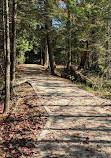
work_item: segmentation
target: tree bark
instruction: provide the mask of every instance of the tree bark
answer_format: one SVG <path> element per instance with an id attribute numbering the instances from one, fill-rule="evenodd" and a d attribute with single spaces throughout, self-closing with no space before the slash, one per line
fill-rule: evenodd
<path id="1" fill-rule="evenodd" d="M 105 67 L 107 71 L 106 70 L 106 75 L 108 79 L 110 76 L 110 63 L 111 59 L 109 58 L 111 58 L 110 51 L 110 37 L 109 39 L 110 35 L 110 27 L 109 20 L 107 20 L 107 35 L 106 48 L 105 62 Z"/>
<path id="2" fill-rule="evenodd" d="M 5 21 L 5 5 L 4 0 L 3 1 L 3 16 L 2 14 L 3 18 L 3 46 L 4 60 L 4 66 L 5 68 L 5 64 L 6 52 L 6 41 L 5 28 L 5 24 L 6 26 Z"/>
<path id="3" fill-rule="evenodd" d="M 70 69 L 71 63 L 71 49 L 70 36 L 71 35 L 70 30 L 70 13 L 69 2 L 70 4 L 69 0 L 67 0 L 66 3 L 67 10 L 67 14 L 68 18 L 67 17 L 66 27 L 68 34 L 66 38 L 66 52 L 67 58 L 66 56 L 67 62 L 67 69 Z"/>
<path id="4" fill-rule="evenodd" d="M 44 65 L 47 65 L 49 69 L 49 59 L 48 46 L 47 41 L 47 37 L 46 35 L 45 42 L 45 51 L 44 49 L 45 54 L 45 58 L 44 61 L 45 59 Z"/>
<path id="5" fill-rule="evenodd" d="M 89 67 L 89 63 L 88 59 L 89 61 L 88 57 L 89 53 L 88 48 L 88 41 L 86 41 L 86 49 L 87 50 L 83 51 L 81 58 L 81 61 L 79 67 L 80 68 L 84 68 L 84 69 Z"/>
<path id="6" fill-rule="evenodd" d="M 48 48 L 49 56 L 50 66 L 52 74 L 55 75 L 56 73 L 56 69 L 54 61 L 54 57 L 52 51 L 52 41 L 50 35 L 48 33 L 47 38 Z"/>
<path id="7" fill-rule="evenodd" d="M 10 44 L 9 29 L 9 3 L 8 5 L 9 1 L 7 0 L 5 0 L 5 25 L 6 23 L 5 28 L 6 32 L 5 30 L 6 38 L 6 54 L 5 69 L 5 101 L 4 112 L 6 115 L 9 111 L 10 103 Z"/>
<path id="8" fill-rule="evenodd" d="M 52 43 L 51 34 L 52 23 L 52 19 L 50 18 L 49 11 L 50 7 L 49 2 L 50 4 L 49 0 L 45 0 L 44 3 L 45 1 L 45 11 L 46 25 L 47 39 L 48 50 L 49 56 L 49 60 L 50 64 L 51 72 L 53 75 L 56 75 L 56 68 L 54 60 L 53 51 Z"/>
<path id="9" fill-rule="evenodd" d="M 12 22 L 12 46 L 11 61 L 11 82 L 13 85 L 15 78 L 15 70 L 16 56 L 16 20 L 17 16 L 16 13 L 17 5 L 17 1 L 15 0 L 13 0 L 13 5 L 12 3 L 13 7 Z"/>
<path id="10" fill-rule="evenodd" d="M 96 45 L 96 41 L 97 41 L 96 37 L 97 39 L 96 30 L 97 29 L 93 28 L 91 34 L 92 38 L 91 36 L 92 40 L 92 64 L 91 69 L 97 71 L 99 69 L 98 58 L 98 51 Z M 96 25 L 94 24 L 96 24 L 96 19 L 92 19 L 92 24 Z"/>

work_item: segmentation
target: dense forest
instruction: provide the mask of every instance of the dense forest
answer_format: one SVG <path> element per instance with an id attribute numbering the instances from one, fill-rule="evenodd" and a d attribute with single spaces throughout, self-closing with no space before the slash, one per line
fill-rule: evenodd
<path id="1" fill-rule="evenodd" d="M 111 0 L 0 0 L 0 158 L 111 158 Z"/>
<path id="2" fill-rule="evenodd" d="M 2 91 L 5 90 L 5 107 L 4 112 L 9 110 L 9 104 L 10 96 L 12 92 L 15 79 L 15 73 L 17 65 L 22 63 L 31 64 L 36 64 L 47 65 L 53 75 L 57 75 L 56 65 L 64 65 L 64 70 L 60 71 L 62 77 L 68 78 L 73 81 L 79 81 L 84 83 L 91 87 L 96 88 L 104 89 L 106 95 L 110 96 L 111 80 L 111 13 L 111 0 L 49 0 L 1 0 L 0 2 L 0 67 L 0 86 Z"/>

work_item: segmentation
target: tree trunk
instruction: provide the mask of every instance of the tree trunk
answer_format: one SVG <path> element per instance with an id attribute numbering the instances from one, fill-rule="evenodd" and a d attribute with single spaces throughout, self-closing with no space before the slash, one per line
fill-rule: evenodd
<path id="1" fill-rule="evenodd" d="M 49 11 L 50 7 L 49 2 L 50 4 L 49 0 L 45 0 L 44 3 L 45 1 L 45 12 L 46 24 L 47 38 L 48 51 L 49 55 L 49 59 L 50 63 L 51 73 L 54 75 L 56 75 L 56 68 L 54 60 L 53 51 L 52 44 L 51 33 L 52 23 L 52 19 L 50 18 Z"/>
<path id="2" fill-rule="evenodd" d="M 17 15 L 16 14 L 17 4 L 16 0 L 13 0 L 13 7 L 12 22 L 12 46 L 11 61 L 11 82 L 13 85 L 15 78 L 15 70 L 16 56 L 16 21 Z"/>
<path id="3" fill-rule="evenodd" d="M 4 112 L 6 115 L 9 111 L 10 103 L 10 44 L 9 29 L 9 7 L 8 0 L 5 0 L 5 25 L 6 23 L 5 27 L 6 31 L 5 30 L 6 34 L 6 54 L 5 69 L 5 101 Z"/>
<path id="4" fill-rule="evenodd" d="M 92 49 L 92 64 L 91 69 L 97 71 L 99 69 L 98 58 L 98 54 L 96 46 L 95 45 Z"/>
<path id="5" fill-rule="evenodd" d="M 52 50 L 52 42 L 51 38 L 49 34 L 47 34 L 47 40 L 48 48 L 49 58 L 51 71 L 54 76 L 56 73 L 56 69 L 54 61 L 54 58 Z"/>
<path id="6" fill-rule="evenodd" d="M 91 37 L 92 35 L 91 39 L 92 37 L 92 64 L 91 69 L 96 71 L 97 70 L 99 69 L 98 58 L 98 52 L 96 44 L 97 39 L 95 38 L 97 38 L 97 34 L 95 33 L 97 33 L 95 28 L 92 28 Z M 94 24 L 96 24 L 96 19 L 92 19 L 92 24 L 96 25 Z"/>
<path id="7" fill-rule="evenodd" d="M 81 61 L 79 67 L 80 68 L 88 68 L 89 67 L 89 63 L 88 59 L 89 61 L 88 57 L 89 53 L 88 48 L 88 41 L 86 41 L 86 50 L 84 51 L 83 52 L 81 57 Z"/>
<path id="8" fill-rule="evenodd" d="M 6 26 L 5 21 L 5 5 L 4 0 L 3 1 L 3 16 L 2 14 L 3 18 L 3 46 L 4 60 L 4 66 L 5 68 L 5 64 L 6 52 L 6 41 L 5 28 L 5 24 Z"/>
<path id="9" fill-rule="evenodd" d="M 66 56 L 67 62 L 67 69 L 70 69 L 71 63 L 71 46 L 70 39 L 71 41 L 70 37 L 71 33 L 70 32 L 70 13 L 69 2 L 70 4 L 69 0 L 66 1 L 67 12 L 68 16 L 67 14 L 68 18 L 66 23 L 66 27 L 68 34 L 66 38 L 66 50 L 67 54 L 66 52 L 67 58 Z"/>
<path id="10" fill-rule="evenodd" d="M 0 67 L 3 67 L 3 42 L 4 44 L 3 38 L 4 40 L 3 35 L 3 31 L 2 30 L 4 29 L 3 26 L 4 28 L 3 23 L 4 16 L 3 9 L 4 11 L 3 5 L 3 1 L 4 0 L 0 1 L 0 12 L 1 10 L 0 17 Z M 1 75 L 0 78 L 2 77 Z M 2 13 L 2 14 L 1 15 L 1 13 Z M 1 71 L 0 70 L 0 72 L 1 72 Z"/>
<path id="11" fill-rule="evenodd" d="M 111 59 L 109 58 L 111 58 L 110 51 L 110 27 L 109 20 L 107 20 L 107 35 L 106 48 L 105 62 L 105 67 L 107 71 L 106 70 L 106 75 L 108 79 L 110 76 L 110 63 Z"/>
<path id="12" fill-rule="evenodd" d="M 45 51 L 44 49 L 45 54 L 45 58 L 44 61 L 45 59 L 44 65 L 47 65 L 49 69 L 49 55 L 48 50 L 47 37 L 45 39 Z"/>

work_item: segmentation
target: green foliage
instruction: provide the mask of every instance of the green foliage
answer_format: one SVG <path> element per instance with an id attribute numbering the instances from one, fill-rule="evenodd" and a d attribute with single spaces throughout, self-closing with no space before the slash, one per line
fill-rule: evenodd
<path id="1" fill-rule="evenodd" d="M 111 70 L 110 66 L 110 62 L 111 61 L 107 62 L 106 58 L 110 58 L 111 55 L 109 46 L 107 51 L 107 43 L 111 46 L 111 38 L 110 33 L 111 23 L 108 27 L 108 21 L 111 21 L 111 15 L 110 17 L 111 9 L 110 4 L 111 4 L 110 0 L 86 0 L 80 1 L 68 0 L 68 4 L 64 1 L 65 6 L 56 3 L 56 1 L 52 0 L 49 1 L 49 7 L 45 8 L 43 0 L 36 1 L 32 0 L 28 1 L 23 0 L 25 1 L 19 3 L 18 8 L 17 31 L 17 55 L 20 62 L 26 61 L 24 56 L 25 52 L 31 52 L 35 54 L 38 54 L 37 58 L 40 58 L 40 54 L 41 50 L 44 54 L 45 47 L 46 29 L 45 30 L 46 18 L 47 12 L 52 21 L 51 32 L 51 37 L 53 44 L 53 50 L 55 58 L 56 64 L 62 64 L 66 65 L 67 50 L 66 41 L 68 38 L 71 49 L 72 64 L 74 64 L 79 67 L 80 63 L 81 63 L 82 57 L 85 51 L 88 51 L 87 61 L 84 69 L 90 70 L 95 72 L 98 64 L 98 70 L 99 74 L 103 73 L 103 76 L 108 74 L 108 70 Z M 67 30 L 67 22 L 70 21 L 70 23 Z M 70 16 L 66 15 L 68 11 Z M 85 89 L 88 89 L 88 83 Z M 71 81 L 73 78 L 71 75 Z M 88 47 L 87 44 L 85 44 L 88 43 Z"/>
<path id="2" fill-rule="evenodd" d="M 84 89 L 88 91 L 92 90 L 91 89 L 87 84 L 85 87 L 84 85 Z"/>
<path id="3" fill-rule="evenodd" d="M 75 81 L 75 77 L 71 75 L 70 74 L 70 79 L 72 82 Z"/>

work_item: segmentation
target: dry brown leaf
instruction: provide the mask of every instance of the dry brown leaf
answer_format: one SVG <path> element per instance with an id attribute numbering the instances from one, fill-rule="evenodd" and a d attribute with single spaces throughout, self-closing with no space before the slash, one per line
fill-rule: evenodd
<path id="1" fill-rule="evenodd" d="M 86 151 L 94 151 L 94 148 L 90 147 L 88 147 L 87 146 Z"/>
<path id="2" fill-rule="evenodd" d="M 101 152 L 103 150 L 100 148 L 95 150 L 99 151 L 97 152 Z"/>

